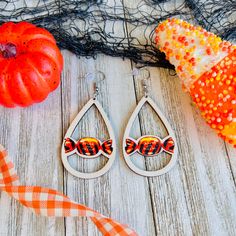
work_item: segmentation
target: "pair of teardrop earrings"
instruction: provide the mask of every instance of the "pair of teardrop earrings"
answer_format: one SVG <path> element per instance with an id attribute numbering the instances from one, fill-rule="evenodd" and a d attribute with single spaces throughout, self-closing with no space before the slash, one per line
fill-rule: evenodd
<path id="1" fill-rule="evenodd" d="M 148 94 L 146 79 L 143 81 L 144 95 L 135 109 L 129 120 L 124 133 L 123 142 L 123 152 L 124 158 L 129 168 L 138 174 L 144 176 L 152 177 L 161 175 L 167 173 L 175 164 L 177 160 L 177 148 L 176 141 L 173 130 L 167 120 L 158 107 Z M 62 147 L 62 161 L 68 172 L 77 177 L 85 179 L 97 178 L 108 172 L 114 162 L 116 154 L 116 142 L 114 132 L 110 122 L 104 110 L 98 100 L 97 97 L 99 93 L 99 89 L 95 81 L 95 91 L 94 95 L 81 110 L 73 121 L 66 133 Z M 149 104 L 157 114 L 162 122 L 168 133 L 168 136 L 163 139 L 154 135 L 145 135 L 136 140 L 129 136 L 133 124 L 139 112 L 145 103 Z M 110 139 L 103 142 L 95 137 L 83 137 L 78 140 L 74 140 L 72 136 L 79 122 L 86 113 L 93 105 L 98 109 L 107 127 Z M 165 152 L 171 155 L 171 158 L 169 162 L 164 168 L 153 171 L 149 171 L 143 170 L 136 166 L 132 160 L 132 155 L 137 152 L 142 156 L 155 157 L 160 153 Z M 95 172 L 87 173 L 81 172 L 73 168 L 70 164 L 68 158 L 75 153 L 79 157 L 89 159 L 95 158 L 101 155 L 105 156 L 108 160 L 104 167 Z M 103 77 L 105 80 L 105 76 L 102 72 L 98 71 Z M 148 73 L 148 78 L 150 78 L 150 72 L 146 69 Z"/>

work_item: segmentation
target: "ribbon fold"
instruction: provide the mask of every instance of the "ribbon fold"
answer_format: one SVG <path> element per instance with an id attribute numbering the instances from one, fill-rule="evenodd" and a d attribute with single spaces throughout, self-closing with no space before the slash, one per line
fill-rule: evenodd
<path id="1" fill-rule="evenodd" d="M 95 211 L 85 206 L 72 201 L 66 196 L 52 189 L 44 188 L 40 186 L 22 186 L 18 185 L 19 178 L 14 168 L 13 163 L 9 159 L 6 151 L 4 147 L 0 145 L 0 191 L 6 192 L 10 196 L 18 201 L 23 205 L 39 215 L 51 217 L 51 216 L 58 217 L 89 217 L 104 236 L 137 236 L 136 232 L 127 226 L 122 224 Z"/>

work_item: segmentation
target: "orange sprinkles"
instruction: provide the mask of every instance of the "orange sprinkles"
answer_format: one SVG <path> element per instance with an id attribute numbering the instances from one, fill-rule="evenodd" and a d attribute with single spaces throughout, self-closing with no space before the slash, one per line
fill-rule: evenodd
<path id="1" fill-rule="evenodd" d="M 194 83 L 190 89 L 190 93 L 194 101 L 199 108 L 202 112 L 203 117 L 207 120 L 207 123 L 219 133 L 222 138 L 231 143 L 236 145 L 236 133 L 231 133 L 229 129 L 229 124 L 234 123 L 236 124 L 235 120 L 236 116 L 236 96 L 235 92 L 236 88 L 236 82 L 234 79 L 236 75 L 236 66 L 232 67 L 226 62 L 236 56 L 236 48 L 232 53 L 227 56 L 228 59 L 225 58 L 219 63 L 211 69 L 211 71 L 206 72 Z M 214 80 L 210 79 L 216 75 Z M 221 73 L 222 70 L 225 73 Z M 227 130 L 227 133 L 224 131 Z M 208 83 L 205 82 L 208 81 Z M 231 84 L 231 86 L 228 85 Z M 229 134 L 229 136 L 226 135 Z"/>
<path id="2" fill-rule="evenodd" d="M 176 71 L 182 81 L 184 86 L 192 97 L 195 104 L 201 111 L 202 116 L 211 127 L 217 131 L 218 135 L 228 142 L 236 147 L 236 47 L 229 42 L 223 41 L 217 36 L 199 27 L 194 26 L 188 23 L 178 19 L 168 19 L 160 24 L 157 28 L 156 33 L 158 40 L 158 45 L 161 51 L 165 52 L 171 63 L 175 65 Z"/>

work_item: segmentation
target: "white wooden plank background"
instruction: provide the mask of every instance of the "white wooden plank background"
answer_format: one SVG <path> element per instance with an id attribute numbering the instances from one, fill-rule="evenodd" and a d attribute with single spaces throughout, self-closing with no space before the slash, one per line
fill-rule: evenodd
<path id="1" fill-rule="evenodd" d="M 179 152 L 179 161 L 176 167 L 167 175 L 155 178 L 147 178 L 139 176 L 130 171 L 123 160 L 121 144 L 124 130 L 130 116 L 136 105 L 143 94 L 141 83 L 142 77 L 132 77 L 131 70 L 136 66 L 128 60 L 99 55 L 96 60 L 92 59 L 79 58 L 67 51 L 63 51 L 65 63 L 61 86 L 44 102 L 25 109 L 10 109 L 0 108 L 0 142 L 7 148 L 19 174 L 22 184 L 32 185 L 36 184 L 57 189 L 64 192 L 73 199 L 121 222 L 128 224 L 142 236 L 167 235 L 236 235 L 236 193 L 235 189 L 236 167 L 236 151 L 229 145 L 224 143 L 204 122 L 200 116 L 199 111 L 194 108 L 188 95 L 183 92 L 179 79 L 175 76 L 170 76 L 168 70 L 155 68 L 149 68 L 151 75 L 151 95 L 167 117 L 175 131 L 178 142 Z M 115 163 L 110 172 L 101 178 L 90 180 L 81 180 L 72 176 L 65 171 L 60 160 L 60 150 L 63 137 L 70 123 L 79 111 L 92 95 L 92 82 L 84 79 L 84 75 L 95 70 L 102 70 L 106 76 L 106 80 L 101 83 L 101 92 L 99 99 L 108 114 L 115 131 L 118 145 L 118 151 Z M 22 207 L 3 193 L 0 193 L 0 236 L 23 236 L 27 235 L 40 236 L 45 235 L 94 236 L 101 235 L 91 222 L 85 218 L 49 219 L 36 216 L 27 209 Z M 132 136 L 137 138 L 144 134 L 156 134 L 166 136 L 163 126 L 149 107 L 144 107 L 133 127 Z M 89 134 L 102 139 L 108 137 L 106 129 L 98 113 L 92 109 L 84 118 L 79 125 L 74 135 L 78 138 Z M 75 158 L 71 158 L 71 163 L 77 168 L 88 171 L 95 170 L 104 165 L 105 159 L 101 158 L 90 162 Z M 152 170 L 165 165 L 169 157 L 163 155 L 159 158 L 144 160 L 141 156 L 136 163 L 144 168 Z M 121 27 L 116 33 L 127 34 L 131 29 L 128 25 L 124 33 Z M 128 6 L 133 6 L 136 1 L 124 1 Z"/>

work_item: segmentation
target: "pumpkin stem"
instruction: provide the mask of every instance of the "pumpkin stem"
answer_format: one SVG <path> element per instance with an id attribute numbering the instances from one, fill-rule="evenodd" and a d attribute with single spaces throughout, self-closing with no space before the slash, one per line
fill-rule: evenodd
<path id="1" fill-rule="evenodd" d="M 0 43 L 0 52 L 3 57 L 7 59 L 10 58 L 15 57 L 17 53 L 16 46 L 14 44 L 10 43 L 5 43 L 7 44 Z"/>

